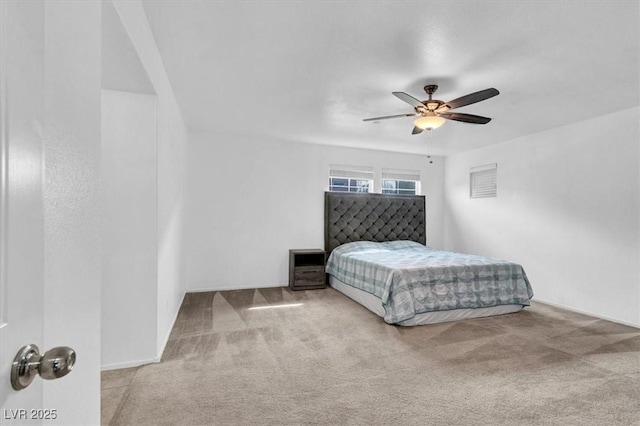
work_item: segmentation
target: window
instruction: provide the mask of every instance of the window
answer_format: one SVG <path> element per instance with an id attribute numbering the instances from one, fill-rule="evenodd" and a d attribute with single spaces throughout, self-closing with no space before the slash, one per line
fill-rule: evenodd
<path id="1" fill-rule="evenodd" d="M 497 197 L 497 163 L 470 168 L 470 198 L 476 198 Z"/>
<path id="2" fill-rule="evenodd" d="M 373 169 L 369 167 L 355 166 L 330 165 L 329 184 L 329 191 L 338 192 L 372 192 L 373 188 Z"/>
<path id="3" fill-rule="evenodd" d="M 404 170 L 382 169 L 382 194 L 420 195 L 420 172 L 412 170 Z"/>

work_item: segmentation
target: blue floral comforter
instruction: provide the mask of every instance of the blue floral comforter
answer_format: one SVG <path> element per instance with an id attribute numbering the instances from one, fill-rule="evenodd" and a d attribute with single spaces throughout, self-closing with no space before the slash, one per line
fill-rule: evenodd
<path id="1" fill-rule="evenodd" d="M 434 311 L 441 311 L 464 308 L 479 308 L 510 304 L 528 305 L 533 293 L 524 269 L 518 264 L 492 258 L 433 249 L 412 241 L 373 242 L 362 241 L 344 244 L 332 251 L 327 263 L 326 272 L 347 284 L 372 294 L 381 299 L 385 312 L 384 321 L 390 324 L 396 323 L 412 318 L 417 314 Z"/>

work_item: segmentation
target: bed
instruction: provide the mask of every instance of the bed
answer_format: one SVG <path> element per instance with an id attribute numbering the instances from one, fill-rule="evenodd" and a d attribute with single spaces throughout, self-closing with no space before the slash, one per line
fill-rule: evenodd
<path id="1" fill-rule="evenodd" d="M 428 324 L 516 312 L 528 305 L 533 293 L 524 269 L 518 264 L 498 259 L 433 249 L 426 246 L 425 196 L 325 192 L 325 248 L 328 258 L 326 269 L 331 286 L 384 319 L 386 323 L 408 326 Z"/>

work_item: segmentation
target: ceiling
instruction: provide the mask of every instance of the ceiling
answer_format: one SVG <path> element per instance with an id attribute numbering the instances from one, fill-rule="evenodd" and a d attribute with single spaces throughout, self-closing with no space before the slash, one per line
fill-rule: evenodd
<path id="1" fill-rule="evenodd" d="M 443 155 L 470 150 L 639 105 L 640 2 L 636 1 L 234 1 L 172 1 L 144 0 L 144 7 L 189 132 L 206 132 L 214 144 L 240 137 L 256 141 L 283 140 L 367 148 L 401 152 Z M 411 135 L 412 117 L 364 123 L 363 118 L 412 112 L 413 108 L 391 95 L 391 91 L 403 91 L 425 100 L 424 84 L 439 84 L 435 98 L 445 101 L 493 86 L 501 92 L 499 96 L 455 111 L 493 117 L 487 126 L 449 121 L 429 134 Z"/>

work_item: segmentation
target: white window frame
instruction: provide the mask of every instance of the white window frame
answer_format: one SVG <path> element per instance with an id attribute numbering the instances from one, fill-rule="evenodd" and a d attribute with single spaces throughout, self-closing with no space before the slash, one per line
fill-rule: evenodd
<path id="1" fill-rule="evenodd" d="M 421 188 L 420 171 L 416 170 L 388 169 L 382 169 L 381 180 L 381 193 L 386 194 L 411 195 L 421 195 Z M 413 192 L 399 188 L 401 182 L 414 182 L 415 188 Z M 385 181 L 395 181 L 395 192 L 385 192 Z"/>
<path id="2" fill-rule="evenodd" d="M 372 167 L 364 166 L 334 165 L 330 165 L 329 178 L 329 191 L 334 192 L 347 192 L 372 193 L 374 190 L 374 176 Z M 346 185 L 347 191 L 337 191 L 334 189 L 337 185 L 333 185 L 333 179 L 346 179 L 350 182 Z M 366 180 L 367 184 L 366 191 L 358 190 L 359 187 L 357 182 L 365 182 Z M 352 181 L 356 182 L 352 186 Z"/>

